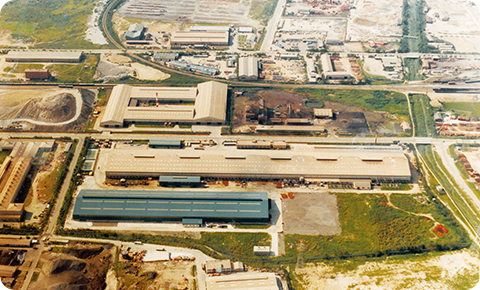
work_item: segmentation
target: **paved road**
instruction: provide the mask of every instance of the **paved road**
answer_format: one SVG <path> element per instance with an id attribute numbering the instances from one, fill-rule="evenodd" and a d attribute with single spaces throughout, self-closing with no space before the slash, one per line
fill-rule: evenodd
<path id="1" fill-rule="evenodd" d="M 286 0 L 278 0 L 276 8 L 272 17 L 268 23 L 267 27 L 265 28 L 266 30 L 266 34 L 263 41 L 260 51 L 266 53 L 270 51 L 270 48 L 272 44 L 277 27 L 283 12 L 283 10 L 285 6 Z"/>

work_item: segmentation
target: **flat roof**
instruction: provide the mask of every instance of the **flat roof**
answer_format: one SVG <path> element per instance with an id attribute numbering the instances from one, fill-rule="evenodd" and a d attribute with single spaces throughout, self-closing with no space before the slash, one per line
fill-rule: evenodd
<path id="1" fill-rule="evenodd" d="M 72 61 L 79 61 L 82 55 L 82 52 L 76 51 L 67 52 L 63 51 L 52 51 L 54 52 L 46 51 L 9 51 L 6 56 L 5 55 L 6 60 L 10 60 L 15 61 L 16 59 L 25 60 L 29 60 L 36 61 L 45 59 L 46 60 Z"/>
<path id="2" fill-rule="evenodd" d="M 203 150 L 188 151 L 183 149 L 148 149 L 148 154 L 152 155 L 152 158 L 136 158 L 135 156 L 145 154 L 147 149 L 119 149 L 113 150 L 108 153 L 105 169 L 107 176 L 130 176 L 193 175 L 205 177 L 271 178 L 296 178 L 300 177 L 311 178 L 378 178 L 410 180 L 411 174 L 409 161 L 400 148 L 382 147 L 368 149 L 356 148 L 312 146 L 312 150 L 307 151 L 275 150 L 232 150 L 227 152 L 223 151 Z"/>
<path id="3" fill-rule="evenodd" d="M 149 146 L 171 146 L 180 147 L 182 142 L 181 140 L 177 140 L 159 139 L 150 139 L 149 142 Z"/>
<path id="4" fill-rule="evenodd" d="M 258 221 L 267 221 L 269 217 L 268 196 L 266 192 L 234 192 L 190 191 L 116 190 L 81 190 L 76 199 L 73 214 L 74 219 L 99 219 L 164 220 L 191 218 L 214 219 L 231 219 Z"/>
<path id="5" fill-rule="evenodd" d="M 222 44 L 227 45 L 229 42 L 229 31 L 176 31 L 172 33 L 171 39 L 171 43 L 180 44 Z"/>
<path id="6" fill-rule="evenodd" d="M 277 290 L 281 289 L 278 285 L 276 275 L 273 273 L 267 273 L 250 272 L 246 273 L 238 273 L 229 275 L 206 277 L 207 290 L 222 290 L 226 289 L 233 290 Z"/>

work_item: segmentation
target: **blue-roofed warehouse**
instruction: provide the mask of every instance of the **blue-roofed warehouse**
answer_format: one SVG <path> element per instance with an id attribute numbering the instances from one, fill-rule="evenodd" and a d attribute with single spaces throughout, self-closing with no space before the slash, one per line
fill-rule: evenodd
<path id="1" fill-rule="evenodd" d="M 269 223 L 269 200 L 266 192 L 222 192 L 188 191 L 154 191 L 132 190 L 81 190 L 76 199 L 73 214 L 73 219 L 80 220 L 135 220 L 160 222 L 165 221 L 181 221 L 186 218 L 192 218 L 201 219 L 205 222 L 222 222 L 229 221 L 255 223 Z"/>
<path id="2" fill-rule="evenodd" d="M 150 139 L 149 142 L 149 147 L 154 148 L 174 148 L 178 149 L 182 147 L 182 141 L 180 140 L 156 140 Z"/>

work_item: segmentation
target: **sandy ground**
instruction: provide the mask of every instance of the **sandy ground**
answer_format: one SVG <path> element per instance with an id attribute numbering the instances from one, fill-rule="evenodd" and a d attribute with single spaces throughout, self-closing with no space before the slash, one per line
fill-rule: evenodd
<path id="1" fill-rule="evenodd" d="M 154 69 L 148 66 L 138 63 L 132 63 L 132 68 L 135 70 L 136 74 L 136 78 L 140 79 L 141 80 L 152 80 L 159 81 L 164 80 L 170 77 L 170 75 L 159 70 Z"/>
<path id="2" fill-rule="evenodd" d="M 1 31 L 0 29 L 0 46 L 12 47 L 25 46 L 23 47 L 33 46 L 33 43 L 25 43 L 21 41 L 14 39 L 11 37 L 11 33 L 10 31 L 6 29 L 2 29 Z"/>
<path id="3" fill-rule="evenodd" d="M 303 280 L 303 289 L 313 290 L 318 289 L 408 289 L 412 290 L 435 289 L 459 289 L 458 284 L 463 285 L 468 281 L 474 284 L 478 281 L 480 259 L 468 250 L 431 254 L 426 257 L 422 255 L 410 256 L 406 258 L 392 257 L 374 261 L 361 262 L 341 261 L 334 265 L 322 263 L 316 264 L 309 264 L 303 269 L 297 270 L 296 274 Z"/>
<path id="4" fill-rule="evenodd" d="M 126 56 L 113 53 L 114 54 L 106 53 L 105 56 L 106 60 L 112 63 L 119 64 L 130 63 L 131 61 L 131 59 L 130 58 Z"/>
<path id="5" fill-rule="evenodd" d="M 442 93 L 428 92 L 428 94 L 429 98 L 433 101 L 448 102 L 480 102 L 480 94 L 464 94 L 446 93 Z"/>
<path id="6" fill-rule="evenodd" d="M 432 24 L 427 24 L 426 31 L 441 39 L 452 43 L 455 47 L 456 51 L 461 52 L 480 52 L 480 8 L 471 5 L 469 1 L 459 0 L 427 0 L 427 5 L 431 8 L 427 15 L 435 20 Z M 435 15 L 441 11 L 445 11 L 449 18 L 447 22 L 435 17 Z"/>

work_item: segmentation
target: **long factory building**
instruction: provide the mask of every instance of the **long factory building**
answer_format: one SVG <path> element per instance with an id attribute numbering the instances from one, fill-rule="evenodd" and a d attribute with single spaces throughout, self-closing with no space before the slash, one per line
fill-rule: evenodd
<path id="1" fill-rule="evenodd" d="M 249 179 L 277 180 L 287 178 L 302 178 L 326 182 L 349 181 L 401 181 L 408 182 L 411 178 L 410 163 L 400 147 L 378 146 L 365 146 L 358 148 L 350 146 L 311 146 L 311 149 L 298 151 L 290 150 L 200 150 L 171 149 L 167 150 L 155 149 L 116 149 L 108 153 L 105 169 L 106 176 L 110 178 L 139 178 L 163 176 L 200 176 L 204 178 Z"/>
<path id="2" fill-rule="evenodd" d="M 267 223 L 269 219 L 269 200 L 266 192 L 241 192 L 187 191 L 163 191 L 141 190 L 81 190 L 76 199 L 73 214 L 73 219 L 80 220 L 130 220 L 159 222 L 164 221 L 185 221 L 198 220 L 198 225 L 211 221 L 218 222 L 228 221 L 262 223 Z"/>
<path id="3" fill-rule="evenodd" d="M 221 83 L 212 81 L 210 82 L 202 83 L 195 87 L 141 87 L 126 85 L 118 85 L 113 88 L 112 92 L 100 125 L 104 127 L 122 127 L 126 124 L 137 123 L 161 123 L 166 122 L 196 124 L 220 125 L 225 123 L 228 85 Z M 139 105 L 150 102 L 154 105 Z"/>
<path id="4" fill-rule="evenodd" d="M 82 60 L 83 54 L 82 52 L 74 51 L 75 52 L 59 51 L 52 51 L 54 52 L 46 51 L 9 51 L 5 57 L 5 61 L 10 62 L 47 62 L 70 63 L 78 63 Z"/>

